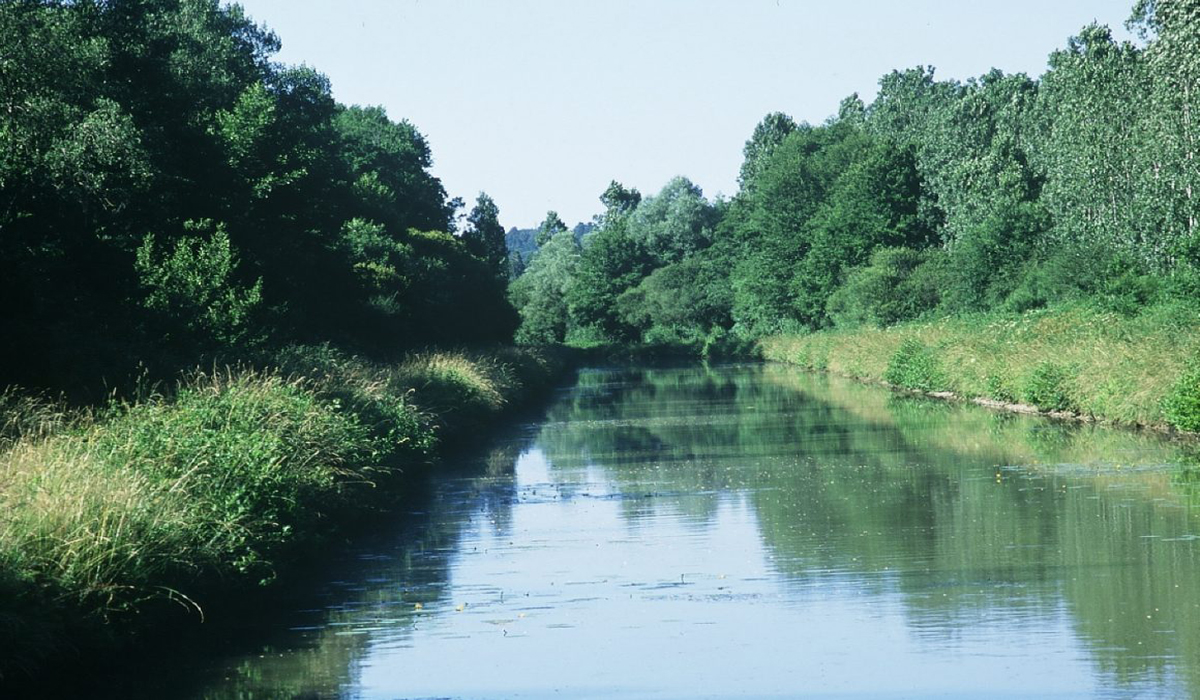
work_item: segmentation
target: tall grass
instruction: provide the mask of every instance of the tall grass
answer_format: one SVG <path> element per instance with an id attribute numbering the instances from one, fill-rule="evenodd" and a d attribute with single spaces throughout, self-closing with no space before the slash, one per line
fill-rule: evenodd
<path id="1" fill-rule="evenodd" d="M 762 341 L 763 357 L 876 382 L 900 375 L 892 365 L 902 348 L 921 348 L 938 368 L 936 385 L 914 387 L 922 390 L 949 391 L 963 397 L 1030 403 L 1044 410 L 1069 410 L 1087 416 L 1129 424 L 1185 426 L 1177 414 L 1168 414 L 1166 406 L 1188 407 L 1188 388 L 1180 389 L 1200 352 L 1200 314 L 1184 306 L 1157 306 L 1133 318 L 1084 306 L 1071 306 L 1011 315 L 992 315 L 906 324 L 885 329 L 867 328 L 818 332 L 808 335 L 771 337 Z M 1166 399 L 1177 396 L 1173 404 Z"/>
<path id="2" fill-rule="evenodd" d="M 533 352 L 480 354 L 427 352 L 392 366 L 377 365 L 318 346 L 282 352 L 272 370 L 243 369 L 193 373 L 168 392 L 153 393 L 94 412 L 68 412 L 50 401 L 0 394 L 5 422 L 0 457 L 0 675 L 33 665 L 73 638 L 129 628 L 131 622 L 166 599 L 200 611 L 206 596 L 222 588 L 269 583 L 301 547 L 310 546 L 352 513 L 388 503 L 402 486 L 396 475 L 428 465 L 446 431 L 479 425 L 535 384 L 545 384 L 557 368 L 553 359 Z"/>

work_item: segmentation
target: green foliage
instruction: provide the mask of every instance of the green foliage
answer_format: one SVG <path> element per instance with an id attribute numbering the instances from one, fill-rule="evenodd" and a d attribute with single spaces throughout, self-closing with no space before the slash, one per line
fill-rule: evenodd
<path id="1" fill-rule="evenodd" d="M 711 256 L 696 255 L 674 264 L 658 268 L 635 286 L 622 293 L 615 304 L 623 320 L 630 326 L 641 330 L 644 337 L 654 334 L 659 340 L 671 339 L 690 341 L 711 336 L 714 332 L 729 327 L 729 311 L 733 297 L 717 260 Z"/>
<path id="2" fill-rule="evenodd" d="M 1183 375 L 1179 378 L 1163 401 L 1163 412 L 1169 423 L 1180 430 L 1192 432 L 1200 432 L 1200 363 L 1192 362 Z"/>
<path id="3" fill-rule="evenodd" d="M 1034 367 L 1033 371 L 1026 379 L 1022 388 L 1022 399 L 1044 410 L 1055 411 L 1063 411 L 1070 410 L 1074 404 L 1072 399 L 1070 386 L 1072 379 L 1072 373 L 1067 367 L 1052 361 L 1043 361 Z"/>
<path id="4" fill-rule="evenodd" d="M 964 230 L 950 250 L 952 263 L 949 267 L 947 283 L 944 293 L 944 309 L 956 312 L 980 311 L 998 307 L 1020 286 L 1026 262 L 1030 256 L 1038 236 L 1045 230 L 1048 220 L 1038 204 L 1031 202 L 1014 202 L 1007 208 L 988 215 L 981 221 Z"/>
<path id="5" fill-rule="evenodd" d="M 499 222 L 499 210 L 494 201 L 486 193 L 480 192 L 475 205 L 467 218 L 468 228 L 463 234 L 463 238 L 472 254 L 481 259 L 494 273 L 499 279 L 506 279 L 508 275 L 508 251 L 505 239 L 505 230 Z"/>
<path id="6" fill-rule="evenodd" d="M 1017 397 L 1010 387 L 1006 378 L 998 374 L 991 374 L 986 377 L 985 384 L 986 397 L 996 400 L 1009 403 L 1015 402 Z"/>
<path id="7" fill-rule="evenodd" d="M 667 183 L 658 194 L 641 201 L 628 217 L 628 235 L 643 248 L 658 266 L 676 262 L 709 246 L 713 235 L 712 229 L 716 222 L 715 210 L 705 199 L 701 189 L 683 177 L 676 177 Z"/>
<path id="8" fill-rule="evenodd" d="M 942 369 L 935 351 L 914 338 L 910 338 L 903 342 L 889 360 L 884 378 L 888 383 L 904 388 L 926 392 L 944 390 L 948 387 L 948 378 Z"/>
<path id="9" fill-rule="evenodd" d="M 838 327 L 850 327 L 865 325 L 884 327 L 915 319 L 934 310 L 938 306 L 946 275 L 944 253 L 937 248 L 922 252 L 908 248 L 877 248 L 872 254 L 869 265 L 851 269 L 842 285 L 828 297 L 826 310 L 831 318 Z"/>
<path id="10" fill-rule="evenodd" d="M 554 235 L 535 255 L 526 271 L 509 286 L 509 299 L 518 312 L 521 320 L 515 336 L 517 343 L 534 345 L 563 342 L 568 330 L 568 308 L 567 303 L 580 257 L 580 248 L 572 233 L 564 230 Z"/>
<path id="11" fill-rule="evenodd" d="M 565 232 L 569 229 L 554 210 L 547 212 L 546 218 L 539 226 L 535 235 L 535 243 L 540 248 L 546 246 L 555 235 Z"/>
<path id="12" fill-rule="evenodd" d="M 407 121 L 392 121 L 381 108 L 338 106 L 326 78 L 315 70 L 270 62 L 279 40 L 247 18 L 240 7 L 204 0 L 146 2 L 0 2 L 0 43 L 6 50 L 0 71 L 0 220 L 5 235 L 0 250 L 0 322 L 13 337 L 2 380 L 71 386 L 100 375 L 120 380 L 142 362 L 163 375 L 206 356 L 235 350 L 262 336 L 278 343 L 331 341 L 358 348 L 394 352 L 436 340 L 470 341 L 505 337 L 515 325 L 502 288 L 507 271 L 494 225 L 482 215 L 471 233 L 486 231 L 480 245 L 458 246 L 410 240 L 409 230 L 450 232 L 456 207 L 431 172 L 432 154 L 422 134 Z M 221 221 L 220 234 L 197 233 L 186 221 Z M 476 325 L 469 318 L 476 313 L 489 322 Z"/>
<path id="13" fill-rule="evenodd" d="M 792 117 L 780 112 L 774 112 L 765 116 L 755 128 L 750 138 L 743 147 L 743 160 L 738 179 L 742 188 L 752 188 L 761 171 L 775 149 L 782 144 L 789 134 L 796 130 L 797 126 Z"/>
<path id="14" fill-rule="evenodd" d="M 145 294 L 143 305 L 158 315 L 165 334 L 176 342 L 202 343 L 207 346 L 238 347 L 256 340 L 253 320 L 262 303 L 261 279 L 249 287 L 239 286 L 235 280 L 236 259 L 223 224 L 190 221 L 186 227 L 193 237 L 178 239 L 170 252 L 161 253 L 157 250 L 154 235 L 147 235 L 137 253 L 136 266 Z"/>
<path id="15" fill-rule="evenodd" d="M 615 210 L 606 217 L 606 223 L 588 238 L 588 244 L 582 251 L 567 298 L 570 323 L 573 329 L 588 328 L 607 341 L 628 340 L 636 336 L 637 324 L 630 323 L 620 312 L 618 300 L 623 293 L 640 282 L 651 268 L 652 261 L 641 242 L 630 235 L 625 219 Z"/>

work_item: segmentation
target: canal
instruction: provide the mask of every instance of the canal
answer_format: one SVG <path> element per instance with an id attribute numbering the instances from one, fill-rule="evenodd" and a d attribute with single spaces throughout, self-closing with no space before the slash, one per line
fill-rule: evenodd
<path id="1" fill-rule="evenodd" d="M 1157 697 L 1200 696 L 1200 529 L 1196 447 L 1145 433 L 992 412 L 978 407 L 912 398 L 839 379 L 771 365 L 584 370 L 537 417 L 512 426 L 431 483 L 428 498 L 328 564 L 297 606 L 272 619 L 273 629 L 248 632 L 265 642 L 196 660 L 169 685 L 159 679 L 144 694 L 202 698 L 494 698 L 615 697 L 663 698 L 820 696 Z"/>

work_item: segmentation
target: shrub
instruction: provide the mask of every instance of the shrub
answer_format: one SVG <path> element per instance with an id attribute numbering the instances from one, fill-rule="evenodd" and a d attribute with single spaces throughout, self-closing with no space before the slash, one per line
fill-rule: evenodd
<path id="1" fill-rule="evenodd" d="M 939 276 L 940 251 L 918 251 L 904 247 L 888 248 L 877 249 L 872 255 L 869 265 L 853 269 L 849 272 L 843 285 L 830 296 L 826 305 L 826 311 L 835 324 L 841 327 L 868 325 L 883 327 L 914 319 L 935 308 L 939 302 Z"/>
<path id="2" fill-rule="evenodd" d="M 1036 366 L 1025 382 L 1023 389 L 1023 399 L 1044 410 L 1064 411 L 1072 408 L 1073 402 L 1069 392 L 1070 372 L 1064 366 L 1048 361 L 1043 361 Z"/>
<path id="3" fill-rule="evenodd" d="M 1006 380 L 998 374 L 991 374 L 986 377 L 985 384 L 985 389 L 988 397 L 998 401 L 1009 402 L 1015 401 L 1016 397 L 1013 391 L 1010 390 Z"/>
<path id="4" fill-rule="evenodd" d="M 416 401 L 422 409 L 443 416 L 452 411 L 456 414 L 455 422 L 463 427 L 501 409 L 505 403 L 505 389 L 515 382 L 509 367 L 493 360 L 476 358 L 460 352 L 433 352 L 410 356 L 393 373 L 393 383 L 412 389 Z"/>
<path id="5" fill-rule="evenodd" d="M 1194 361 L 1191 366 L 1178 380 L 1163 401 L 1163 411 L 1169 423 L 1180 430 L 1195 432 L 1200 430 L 1200 363 Z"/>
<path id="6" fill-rule="evenodd" d="M 914 337 L 904 341 L 890 359 L 884 377 L 886 381 L 894 385 L 920 391 L 933 391 L 947 388 L 948 381 L 933 350 L 927 347 Z"/>

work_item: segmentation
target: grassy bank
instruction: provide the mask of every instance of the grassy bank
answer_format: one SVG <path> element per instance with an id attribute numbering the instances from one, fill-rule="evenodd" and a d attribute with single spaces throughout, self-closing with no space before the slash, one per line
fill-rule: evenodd
<path id="1" fill-rule="evenodd" d="M 403 492 L 403 478 L 432 464 L 439 450 L 462 441 L 556 376 L 562 361 L 547 352 L 505 349 L 488 353 L 426 352 L 389 366 L 372 364 L 322 347 L 287 350 L 270 368 L 240 368 L 194 373 L 174 386 L 91 411 L 72 411 L 11 392 L 3 395 L 0 474 L 0 678 L 28 675 L 52 658 L 121 644 L 165 620 L 202 620 L 206 597 L 270 583 L 302 552 L 320 544 L 344 522 L 385 507 Z"/>
<path id="2" fill-rule="evenodd" d="M 1168 426 L 1191 431 L 1200 430 L 1200 372 L 1196 371 L 1200 350 L 1200 324 L 1196 312 L 1177 306 L 1155 307 L 1131 318 L 1081 305 L 1031 312 L 1020 315 L 994 315 L 907 324 L 884 329 L 865 328 L 766 338 L 762 343 L 764 358 L 925 392 L 949 392 L 963 398 L 993 401 L 1135 425 Z"/>

